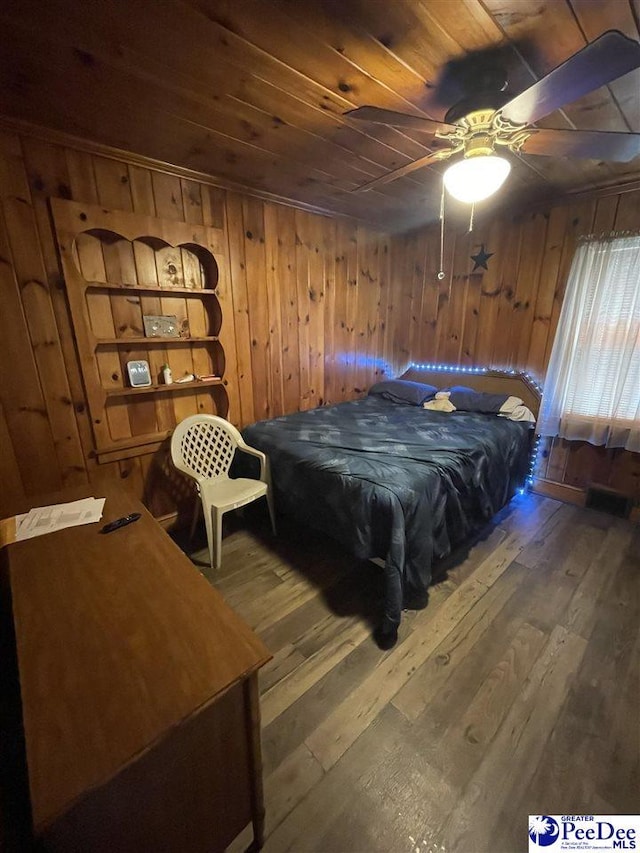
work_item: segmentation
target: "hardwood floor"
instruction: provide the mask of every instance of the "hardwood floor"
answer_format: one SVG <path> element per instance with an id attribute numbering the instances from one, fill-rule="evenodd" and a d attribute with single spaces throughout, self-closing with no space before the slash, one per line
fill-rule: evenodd
<path id="1" fill-rule="evenodd" d="M 405 851 L 415 853 L 513 853 L 526 850 L 528 814 L 636 813 L 639 787 L 639 632 L 640 528 L 628 522 L 533 495 L 515 498 L 468 552 L 449 562 L 448 577 L 432 588 L 428 609 L 404 614 L 397 646 L 381 653 L 370 636 L 378 614 L 380 587 L 377 567 L 358 561 L 311 533 L 282 525 L 276 540 L 258 510 L 226 527 L 221 572 L 202 569 L 232 605 L 258 632 L 275 656 L 262 672 L 263 757 L 267 819 L 266 853 L 314 851 Z M 250 843 L 249 832 L 231 846 L 234 853 Z M 206 551 L 198 550 L 192 558 L 206 560 Z"/>

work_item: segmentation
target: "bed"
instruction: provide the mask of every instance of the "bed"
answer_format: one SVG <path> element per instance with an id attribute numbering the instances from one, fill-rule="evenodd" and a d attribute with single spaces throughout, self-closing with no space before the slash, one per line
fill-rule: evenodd
<path id="1" fill-rule="evenodd" d="M 337 540 L 359 558 L 384 560 L 383 619 L 375 633 L 379 644 L 390 647 L 395 641 L 403 609 L 423 608 L 427 604 L 433 564 L 483 526 L 521 487 L 528 473 L 533 432 L 531 425 L 491 414 L 463 411 L 444 413 L 373 394 L 362 399 L 309 410 L 253 424 L 242 432 L 247 442 L 268 454 L 277 510 Z M 491 393 L 518 396 L 537 415 L 539 399 L 532 385 L 524 377 L 488 372 L 478 374 L 408 371 L 401 379 L 441 388 L 464 382 L 466 386 Z"/>

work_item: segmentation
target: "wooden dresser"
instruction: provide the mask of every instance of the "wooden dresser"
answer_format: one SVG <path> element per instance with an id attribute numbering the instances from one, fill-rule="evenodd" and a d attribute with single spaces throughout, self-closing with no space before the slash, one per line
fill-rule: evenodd
<path id="1" fill-rule="evenodd" d="M 253 820 L 255 845 L 261 846 L 264 821 L 261 772 L 257 671 L 271 657 L 261 642 L 214 590 L 136 499 L 108 488 L 94 495 L 107 498 L 102 522 L 11 544 L 2 550 L 2 597 L 5 635 L 12 633 L 5 623 L 12 616 L 15 672 L 19 676 L 21 712 L 30 831 L 45 850 L 155 853 L 223 850 L 247 824 Z M 104 523 L 133 512 L 142 512 L 142 519 L 105 536 L 98 531 Z M 87 496 L 86 488 L 46 497 L 49 504 Z M 20 836 L 10 830 L 15 814 L 3 820 L 9 842 Z M 5 656 L 4 678 L 12 669 Z M 12 760 L 19 760 L 20 749 L 13 749 Z"/>

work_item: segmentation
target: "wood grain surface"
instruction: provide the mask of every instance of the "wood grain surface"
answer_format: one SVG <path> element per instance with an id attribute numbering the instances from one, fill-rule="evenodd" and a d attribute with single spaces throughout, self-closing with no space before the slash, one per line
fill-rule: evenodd
<path id="1" fill-rule="evenodd" d="M 99 496 L 106 496 L 103 523 L 137 510 L 143 514 L 139 521 L 107 535 L 100 535 L 100 524 L 86 525 L 10 545 L 7 550 L 21 687 L 24 725 L 34 826 L 41 831 L 82 793 L 109 780 L 122 767 L 164 735 L 268 660 L 268 650 L 200 575 L 137 500 L 118 490 L 104 489 Z"/>
<path id="2" fill-rule="evenodd" d="M 382 585 L 375 565 L 350 560 L 339 547 L 305 530 L 282 527 L 277 541 L 269 537 L 267 517 L 258 514 L 227 532 L 222 571 L 210 579 L 259 632 L 275 657 L 261 672 L 266 809 L 266 852 L 343 850 L 495 853 L 526 849 L 528 814 L 570 813 L 576 801 L 589 813 L 626 813 L 634 808 L 640 759 L 638 717 L 638 575 L 640 542 L 637 524 L 534 495 L 515 498 L 473 544 L 446 562 L 447 577 L 432 588 L 427 609 L 403 614 L 398 645 L 388 653 L 378 650 L 369 633 L 378 615 Z M 301 591 L 315 586 L 315 597 L 303 599 L 294 611 L 276 602 L 275 590 L 297 582 Z M 266 588 L 272 589 L 273 612 L 268 625 L 261 629 L 253 598 Z M 241 852 L 250 839 L 249 829 L 228 850 Z M 197 563 L 206 565 L 206 549 L 192 554 Z"/>
<path id="3" fill-rule="evenodd" d="M 431 134 L 350 120 L 344 113 L 365 103 L 442 121 L 446 112 L 467 91 L 459 81 L 452 82 L 451 64 L 471 54 L 494 57 L 511 94 L 518 94 L 610 28 L 638 40 L 638 16 L 629 0 L 595 3 L 588 0 L 545 0 L 534 8 L 523 8 L 522 0 L 447 0 L 429 3 L 406 0 L 382 3 L 254 2 L 221 3 L 217 0 L 167 0 L 151 14 L 143 1 L 110 0 L 86 7 L 66 0 L 52 0 L 45 8 L 33 0 L 6 9 L 1 20 L 6 35 L 1 67 L 5 81 L 1 106 L 3 113 L 210 175 L 229 188 L 252 189 L 335 215 L 346 214 L 387 229 L 406 230 L 438 219 L 441 165 L 428 167 L 364 194 L 351 190 L 429 154 L 435 146 Z M 639 179 L 638 164 L 583 159 L 512 156 L 512 175 L 494 205 L 575 189 Z M 540 127 L 613 131 L 640 131 L 640 71 L 635 71 L 540 120 Z M 156 182 L 166 201 L 158 217 L 168 217 L 172 204 L 179 213 L 186 197 L 176 179 L 167 175 Z M 115 182 L 107 206 L 126 210 L 116 199 L 128 195 L 128 186 Z"/>
<path id="4" fill-rule="evenodd" d="M 577 237 L 584 232 L 638 227 L 638 192 L 611 193 L 520 215 L 493 218 L 488 211 L 478 217 L 470 239 L 452 224 L 445 233 L 445 278 L 438 282 L 439 240 L 437 229 L 424 229 L 405 235 L 385 235 L 364 226 L 254 199 L 162 171 L 128 154 L 117 159 L 66 144 L 52 144 L 30 134 L 0 133 L 0 190 L 4 204 L 0 220 L 1 332 L 0 435 L 5 451 L 0 457 L 4 488 L 0 492 L 0 516 L 12 515 L 23 496 L 82 482 L 122 484 L 160 517 L 178 512 L 178 520 L 189 523 L 193 494 L 171 469 L 166 446 L 139 448 L 139 435 L 155 424 L 160 435 L 170 432 L 189 395 L 159 394 L 152 405 L 146 396 L 108 399 L 108 429 L 119 437 L 120 451 L 97 459 L 88 406 L 48 204 L 50 198 L 72 198 L 78 205 L 118 203 L 118 210 L 154 218 L 161 212 L 182 228 L 202 223 L 224 233 L 226 271 L 218 278 L 217 293 L 224 321 L 219 330 L 228 382 L 229 416 L 237 426 L 320 404 L 354 399 L 379 379 L 400 374 L 413 361 L 527 369 L 542 380 L 549 357 Z M 538 476 L 582 491 L 592 483 L 640 499 L 639 455 L 558 440 L 543 447 Z M 105 253 L 96 237 L 86 234 L 78 243 L 78 259 L 84 279 L 106 283 L 107 268 L 156 286 L 164 274 L 151 247 L 134 241 L 132 258 L 128 251 Z M 114 306 L 130 336 L 142 313 L 163 313 L 162 300 L 150 290 L 133 294 L 140 306 L 122 302 L 124 293 L 95 289 L 88 306 L 91 323 L 99 337 L 115 340 Z M 118 385 L 123 363 L 117 347 L 101 346 L 97 353 L 100 380 L 106 389 Z M 182 294 L 175 305 L 202 332 L 207 321 Z M 472 258 L 482 243 L 492 255 L 487 270 L 473 270 Z M 197 410 L 210 411 L 216 402 L 214 394 L 196 394 Z M 152 360 L 165 358 L 162 347 L 154 347 Z M 187 281 L 197 272 L 187 263 Z M 236 343 L 227 331 L 233 325 Z"/>

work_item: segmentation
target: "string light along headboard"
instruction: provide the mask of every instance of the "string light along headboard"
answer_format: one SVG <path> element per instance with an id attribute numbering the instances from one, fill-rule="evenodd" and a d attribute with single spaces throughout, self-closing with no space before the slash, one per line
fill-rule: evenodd
<path id="1" fill-rule="evenodd" d="M 538 381 L 528 373 L 514 370 L 501 370 L 483 367 L 472 367 L 427 363 L 412 363 L 399 378 L 431 384 L 441 388 L 453 385 L 465 385 L 479 391 L 490 393 L 504 393 L 521 398 L 526 406 L 538 417 L 542 393 L 542 387 Z"/>
<path id="2" fill-rule="evenodd" d="M 543 387 L 531 374 L 510 369 L 501 370 L 492 368 L 459 366 L 433 363 L 412 363 L 399 378 L 430 384 L 442 388 L 454 385 L 465 385 L 479 391 L 490 393 L 503 393 L 521 398 L 526 406 L 538 417 L 540 408 Z M 522 495 L 527 488 L 533 485 L 541 442 L 541 437 L 536 433 L 533 441 L 528 475 L 519 491 Z"/>

